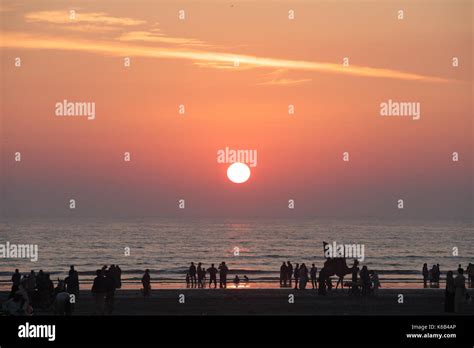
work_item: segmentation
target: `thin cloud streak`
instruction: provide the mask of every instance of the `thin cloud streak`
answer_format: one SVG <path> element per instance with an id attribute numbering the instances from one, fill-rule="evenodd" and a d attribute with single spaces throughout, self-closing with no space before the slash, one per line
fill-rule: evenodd
<path id="1" fill-rule="evenodd" d="M 349 67 L 344 67 L 340 64 L 317 62 L 311 61 L 282 59 L 274 58 L 199 50 L 162 47 L 124 45 L 106 41 L 94 41 L 63 39 L 55 37 L 34 36 L 17 33 L 5 33 L 0 45 L 5 48 L 28 49 L 42 49 L 76 51 L 81 51 L 114 56 L 125 56 L 166 59 L 177 59 L 218 63 L 226 63 L 233 65 L 236 60 L 242 65 L 246 65 L 254 67 L 331 73 L 367 77 L 430 82 L 454 82 L 454 80 L 399 71 L 388 69 L 359 66 L 353 65 Z"/>

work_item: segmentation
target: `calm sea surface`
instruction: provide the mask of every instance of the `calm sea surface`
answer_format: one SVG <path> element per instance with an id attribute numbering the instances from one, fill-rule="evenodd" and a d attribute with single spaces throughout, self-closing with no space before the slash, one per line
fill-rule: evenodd
<path id="1" fill-rule="evenodd" d="M 187 268 L 191 261 L 203 263 L 205 267 L 225 261 L 233 274 L 247 275 L 253 284 L 275 282 L 282 261 L 291 260 L 293 264 L 304 262 L 308 265 L 315 263 L 319 270 L 323 263 L 323 241 L 348 244 L 352 243 L 365 244 L 365 265 L 379 271 L 381 279 L 386 282 L 419 282 L 422 263 L 440 263 L 442 272 L 456 269 L 459 262 L 465 268 L 469 262 L 474 262 L 474 233 L 471 221 L 441 222 L 407 221 L 403 223 L 383 220 L 349 221 L 330 219 L 267 220 L 263 219 L 164 219 L 154 218 L 132 219 L 75 219 L 41 219 L 35 220 L 13 219 L 0 223 L 0 243 L 29 244 L 38 244 L 38 262 L 21 259 L 0 259 L 0 285 L 7 286 L 13 270 L 18 267 L 21 272 L 42 269 L 51 274 L 53 279 L 66 276 L 70 264 L 75 264 L 82 281 L 91 280 L 94 271 L 104 265 L 119 264 L 122 269 L 122 276 L 125 284 L 134 284 L 140 280 L 144 269 L 149 268 L 154 282 L 182 286 Z M 459 248 L 459 256 L 452 256 L 452 247 Z M 125 250 L 130 247 L 130 256 L 125 256 Z M 235 248 L 239 248 L 239 256 L 234 255 Z"/>

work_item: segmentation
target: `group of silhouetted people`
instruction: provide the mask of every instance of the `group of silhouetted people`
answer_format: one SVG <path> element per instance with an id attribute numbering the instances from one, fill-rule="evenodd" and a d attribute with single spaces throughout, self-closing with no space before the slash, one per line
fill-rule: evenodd
<path id="1" fill-rule="evenodd" d="M 310 280 L 313 289 L 317 289 L 317 268 L 313 262 L 312 266 L 309 271 L 304 262 L 300 266 L 297 262 L 294 268 L 290 261 L 285 262 L 287 263 L 283 262 L 280 268 L 280 287 L 292 287 L 293 279 L 295 284 L 294 289 L 306 289 L 307 284 Z"/>
<path id="2" fill-rule="evenodd" d="M 110 267 L 104 266 L 96 271 L 96 276 L 94 279 L 91 291 L 93 295 L 95 303 L 95 315 L 111 315 L 114 309 L 115 293 L 116 289 L 121 288 L 121 268 L 117 265 L 111 265 Z"/>
<path id="3" fill-rule="evenodd" d="M 20 316 L 33 314 L 33 308 L 40 308 L 44 310 L 53 309 L 55 314 L 60 315 L 70 315 L 73 310 L 75 301 L 71 301 L 71 295 L 73 295 L 75 300 L 79 295 L 79 279 L 77 271 L 71 265 L 68 276 L 64 280 L 58 279 L 57 286 L 55 287 L 49 273 L 44 272 L 41 270 L 37 273 L 32 269 L 28 275 L 22 275 L 17 268 L 11 278 L 12 283 L 12 287 L 6 302 L 2 305 L 2 309 L 10 315 Z"/>
<path id="4" fill-rule="evenodd" d="M 448 271 L 446 275 L 445 303 L 445 312 L 449 312 L 462 313 L 466 302 L 470 299 L 468 294 L 466 290 L 466 279 L 464 275 L 464 270 L 459 264 L 456 277 L 454 277 L 454 271 Z M 470 275 L 469 281 L 472 281 L 473 271 L 473 265 L 470 263 L 467 270 Z"/>
<path id="5" fill-rule="evenodd" d="M 201 288 L 205 287 L 207 274 L 209 274 L 209 289 L 213 283 L 215 288 L 217 288 L 217 274 L 219 274 L 219 288 L 227 288 L 227 277 L 229 270 L 225 262 L 223 262 L 216 268 L 213 263 L 207 270 L 199 261 L 197 268 L 193 261 L 190 266 L 186 275 L 186 281 L 187 287 L 196 288 Z"/>

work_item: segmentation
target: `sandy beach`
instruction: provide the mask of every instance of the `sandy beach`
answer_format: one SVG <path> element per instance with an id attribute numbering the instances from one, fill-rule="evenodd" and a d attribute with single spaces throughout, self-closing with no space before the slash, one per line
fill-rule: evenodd
<path id="1" fill-rule="evenodd" d="M 115 299 L 115 307 L 113 315 L 263 315 L 276 315 L 444 315 L 444 289 L 382 289 L 377 296 L 364 297 L 360 296 L 350 296 L 347 291 L 331 291 L 325 296 L 319 296 L 315 290 L 272 289 L 181 289 L 175 290 L 161 289 L 152 291 L 151 297 L 145 300 L 141 295 L 140 290 L 118 290 Z M 94 302 L 90 291 L 85 290 L 80 292 L 80 297 L 75 307 L 74 315 L 94 315 Z M 474 304 L 465 304 L 465 310 L 463 314 L 474 315 Z M 52 310 L 44 310 L 36 309 L 36 315 L 53 315 Z M 9 294 L 6 292 L 0 292 L 0 302 L 4 301 Z M 404 294 L 404 304 L 398 303 L 398 294 Z M 179 297 L 183 293 L 185 297 L 185 303 L 179 303 Z M 294 294 L 294 303 L 290 304 L 288 300 L 290 294 Z M 474 292 L 469 288 L 471 296 Z"/>

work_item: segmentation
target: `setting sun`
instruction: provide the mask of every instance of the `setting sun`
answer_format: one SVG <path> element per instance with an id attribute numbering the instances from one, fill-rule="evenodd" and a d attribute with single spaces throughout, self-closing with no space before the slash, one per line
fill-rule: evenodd
<path id="1" fill-rule="evenodd" d="M 237 162 L 230 165 L 227 170 L 227 175 L 230 181 L 234 183 L 238 183 L 238 184 L 246 182 L 249 178 L 251 173 L 249 168 L 246 164 L 238 162 Z"/>

